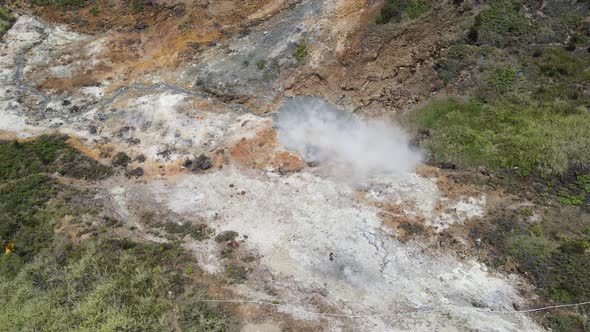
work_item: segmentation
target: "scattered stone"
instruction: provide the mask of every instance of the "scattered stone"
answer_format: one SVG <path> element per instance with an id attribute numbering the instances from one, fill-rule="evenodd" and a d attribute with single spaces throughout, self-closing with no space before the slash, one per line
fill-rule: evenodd
<path id="1" fill-rule="evenodd" d="M 191 159 L 186 159 L 181 165 L 182 168 L 191 170 L 192 169 L 192 165 L 193 163 Z"/>
<path id="2" fill-rule="evenodd" d="M 198 170 L 206 170 L 212 167 L 212 163 L 211 159 L 203 154 L 201 154 L 196 160 L 193 167 L 193 171 Z"/>
<path id="3" fill-rule="evenodd" d="M 67 100 L 63 100 L 62 102 L 62 106 L 69 106 L 71 103 L 71 101 L 66 99 Z"/>
<path id="4" fill-rule="evenodd" d="M 131 159 L 126 153 L 122 152 L 118 152 L 113 158 L 112 163 L 113 166 L 119 166 L 124 167 L 128 165 L 131 161 Z"/>
<path id="5" fill-rule="evenodd" d="M 143 169 L 140 167 L 138 167 L 132 170 L 127 171 L 127 173 L 126 174 L 131 177 L 141 177 L 144 173 Z"/>
<path id="6" fill-rule="evenodd" d="M 173 12 L 174 16 L 178 17 L 182 17 L 186 15 L 186 9 L 184 5 L 179 5 L 173 8 Z"/>
<path id="7" fill-rule="evenodd" d="M 137 145 L 141 143 L 141 140 L 138 138 L 132 138 L 128 139 L 128 144 L 131 145 Z"/>
<path id="8" fill-rule="evenodd" d="M 146 158 L 145 155 L 141 154 L 140 155 L 136 157 L 135 161 L 140 162 L 138 163 L 142 163 L 145 162 Z"/>
<path id="9" fill-rule="evenodd" d="M 138 22 L 135 27 L 136 30 L 143 30 L 148 28 L 148 26 L 145 22 L 141 21 L 138 21 Z"/>

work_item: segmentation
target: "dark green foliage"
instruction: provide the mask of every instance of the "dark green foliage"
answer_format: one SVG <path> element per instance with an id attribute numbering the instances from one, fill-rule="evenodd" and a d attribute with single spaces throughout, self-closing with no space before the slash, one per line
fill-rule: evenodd
<path id="1" fill-rule="evenodd" d="M 406 234 L 411 236 L 416 235 L 422 235 L 426 232 L 426 228 L 421 224 L 412 222 L 404 222 L 400 224 L 400 228 L 404 230 Z"/>
<path id="2" fill-rule="evenodd" d="M 391 22 L 397 22 L 401 21 L 404 15 L 410 19 L 415 19 L 423 15 L 431 9 L 431 1 L 427 0 L 387 0 L 381 10 L 379 15 L 376 19 L 376 24 L 383 24 Z"/>
<path id="3" fill-rule="evenodd" d="M 517 0 L 496 0 L 491 3 L 489 8 L 484 10 L 477 15 L 474 23 L 468 33 L 468 39 L 471 43 L 480 45 L 485 44 L 496 46 L 503 46 L 510 43 L 513 36 L 519 36 L 525 33 L 528 29 L 528 20 L 520 11 L 522 7 L 522 2 Z"/>
<path id="4" fill-rule="evenodd" d="M 212 230 L 204 224 L 193 225 L 190 221 L 186 221 L 179 224 L 175 223 L 166 223 L 163 228 L 168 232 L 172 234 L 177 234 L 183 237 L 189 235 L 196 240 L 203 240 L 208 238 L 212 232 Z"/>
<path id="5" fill-rule="evenodd" d="M 232 326 L 232 322 L 228 320 L 227 315 L 222 307 L 216 304 L 196 301 L 190 301 L 183 305 L 179 313 L 179 323 L 183 331 L 212 331 L 219 332 L 226 331 Z M 206 299 L 205 295 L 198 295 L 194 297 Z"/>
<path id="6" fill-rule="evenodd" d="M 5 142 L 1 143 L 0 168 L 0 246 L 14 244 L 11 253 L 0 253 L 0 326 L 16 331 L 172 331 L 180 322 L 175 312 L 190 313 L 191 322 L 184 321 L 179 324 L 188 331 L 221 331 L 234 328 L 236 321 L 227 319 L 227 313 L 216 306 L 197 306 L 198 297 L 182 295 L 192 288 L 182 273 L 195 264 L 194 259 L 177 245 L 144 243 L 110 237 L 108 229 L 122 226 L 121 221 L 107 216 L 99 217 L 92 213 L 88 205 L 96 204 L 93 193 L 60 184 L 43 173 L 64 166 L 73 161 L 97 167 L 65 144 L 64 138 L 42 137 L 37 140 L 23 143 Z M 74 225 L 80 217 L 95 218 L 94 223 L 101 224 L 102 233 L 78 244 L 55 232 L 67 214 Z M 181 227 L 180 232 L 194 232 L 192 227 Z M 85 225 L 92 226 L 93 222 L 87 221 Z"/>
<path id="7" fill-rule="evenodd" d="M 7 242 L 14 242 L 15 254 L 9 256 L 18 256 L 18 261 L 29 262 L 38 251 L 52 241 L 53 235 L 52 225 L 45 221 L 54 216 L 55 211 L 47 207 L 48 201 L 54 197 L 60 189 L 59 185 L 45 176 L 39 174 L 6 183 L 0 185 L 0 245 L 4 246 Z M 12 263 L 6 260 L 7 265 Z M 12 268 L 13 272 L 19 271 Z"/>
<path id="8" fill-rule="evenodd" d="M 245 282 L 248 278 L 248 270 L 246 267 L 239 265 L 235 264 L 231 264 L 227 266 L 226 265 L 226 270 L 225 275 L 229 282 L 233 284 L 237 283 L 241 283 Z"/>
<path id="9" fill-rule="evenodd" d="M 547 76 L 571 76 L 580 73 L 580 66 L 582 65 L 581 61 L 571 54 L 560 48 L 552 47 L 545 50 L 542 56 L 538 63 L 541 73 Z"/>
<path id="10" fill-rule="evenodd" d="M 305 44 L 298 44 L 293 54 L 293 55 L 296 59 L 296 60 L 300 62 L 304 60 L 308 53 L 307 45 Z"/>
<path id="11" fill-rule="evenodd" d="M 557 314 L 549 317 L 549 327 L 555 332 L 561 332 L 584 331 L 589 331 L 590 327 L 589 325 L 584 323 L 584 318 L 577 314 L 565 315 Z"/>
<path id="12" fill-rule="evenodd" d="M 145 0 L 132 0 L 131 3 L 131 8 L 134 13 L 138 13 L 142 12 L 144 8 Z"/>
<path id="13" fill-rule="evenodd" d="M 560 225 L 564 222 L 559 213 L 555 213 L 555 217 L 536 225 L 529 226 L 522 222 L 509 219 L 501 219 L 493 222 L 491 227 L 484 237 L 485 242 L 491 245 L 502 254 L 513 257 L 518 264 L 518 269 L 529 277 L 536 285 L 541 295 L 550 300 L 562 303 L 567 303 L 583 301 L 590 296 L 590 276 L 587 272 L 590 268 L 589 237 L 579 230 L 580 225 L 569 231 Z M 586 226 L 590 225 L 590 220 L 581 219 L 577 222 L 586 223 Z M 567 232 L 568 236 L 555 234 L 555 230 L 562 232 Z M 568 237 L 578 238 L 574 240 L 567 240 Z"/>
<path id="14" fill-rule="evenodd" d="M 11 10 L 5 7 L 1 6 L 0 7 L 0 37 L 8 30 L 9 30 L 15 21 L 15 17 L 12 14 Z"/>
<path id="15" fill-rule="evenodd" d="M 172 323 L 170 314 L 174 306 L 174 299 L 183 293 L 184 283 L 181 266 L 191 259 L 177 247 L 169 245 L 135 243 L 128 240 L 101 239 L 78 246 L 71 245 L 60 248 L 55 244 L 54 251 L 40 255 L 14 278 L 0 282 L 0 303 L 3 309 L 0 315 L 0 324 L 16 330 L 68 330 L 141 331 L 168 331 Z M 227 327 L 223 313 L 207 306 L 181 306 L 180 310 L 184 313 L 191 312 L 192 326 L 204 327 L 198 331 L 220 331 L 215 326 Z M 213 318 L 217 325 L 210 325 Z"/>
<path id="16" fill-rule="evenodd" d="M 467 68 L 476 64 L 476 55 L 478 51 L 477 48 L 464 44 L 452 45 L 448 52 L 447 57 L 444 61 L 438 64 L 438 70 L 439 76 L 446 84 L 457 78 L 460 73 Z"/>
<path id="17" fill-rule="evenodd" d="M 113 158 L 111 163 L 112 163 L 113 166 L 124 167 L 125 167 L 132 161 L 131 159 L 126 153 L 122 152 L 118 152 Z"/>
<path id="18" fill-rule="evenodd" d="M 259 59 L 261 60 L 256 61 L 256 66 L 259 70 L 263 70 L 265 68 L 267 61 L 263 59 Z"/>
<path id="19" fill-rule="evenodd" d="M 34 140 L 20 143 L 15 141 L 7 142 L 0 142 L 0 180 L 14 179 L 28 176 L 32 174 L 41 173 L 52 173 L 56 172 L 63 176 L 67 176 L 82 179 L 99 179 L 104 178 L 111 174 L 110 168 L 101 164 L 94 160 L 83 155 L 66 143 L 67 136 L 42 136 Z"/>
<path id="20" fill-rule="evenodd" d="M 32 4 L 39 6 L 50 6 L 69 7 L 83 7 L 85 4 L 85 0 L 32 0 Z"/>

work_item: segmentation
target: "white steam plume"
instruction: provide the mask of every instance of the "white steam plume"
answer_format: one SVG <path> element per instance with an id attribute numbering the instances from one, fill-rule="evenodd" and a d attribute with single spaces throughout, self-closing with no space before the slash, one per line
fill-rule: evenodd
<path id="1" fill-rule="evenodd" d="M 400 175 L 413 171 L 421 158 L 420 153 L 410 148 L 408 136 L 399 128 L 383 121 L 371 120 L 363 120 L 355 116 L 339 111 L 332 105 L 318 98 L 308 97 L 296 97 L 288 100 L 282 105 L 277 117 L 277 124 L 280 143 L 287 148 L 296 151 L 308 162 L 315 162 L 332 175 L 339 177 L 343 177 L 352 181 L 362 181 L 376 175 Z"/>

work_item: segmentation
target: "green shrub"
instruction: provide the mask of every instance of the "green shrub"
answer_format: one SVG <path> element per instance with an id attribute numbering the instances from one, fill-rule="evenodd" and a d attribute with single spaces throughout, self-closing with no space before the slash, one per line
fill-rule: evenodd
<path id="1" fill-rule="evenodd" d="M 463 44 L 458 44 L 450 47 L 446 59 L 438 65 L 438 76 L 446 83 L 453 81 L 465 69 L 476 64 L 476 56 L 477 49 L 471 46 Z"/>
<path id="2" fill-rule="evenodd" d="M 563 315 L 557 314 L 549 317 L 549 324 L 548 324 L 552 331 L 559 332 L 583 331 L 587 331 L 587 327 L 585 328 L 584 320 L 581 316 L 576 314 L 574 315 Z"/>
<path id="3" fill-rule="evenodd" d="M 100 13 L 100 9 L 96 6 L 92 6 L 94 7 L 91 7 L 90 11 L 93 16 L 98 16 Z"/>
<path id="4" fill-rule="evenodd" d="M 500 93 L 504 93 L 508 91 L 515 81 L 516 79 L 516 73 L 513 69 L 506 67 L 502 67 L 494 70 L 491 75 L 489 82 L 490 86 L 495 90 Z"/>
<path id="5" fill-rule="evenodd" d="M 256 61 L 256 66 L 259 70 L 263 70 L 265 68 L 267 61 L 263 59 L 259 59 L 261 60 Z"/>
<path id="6" fill-rule="evenodd" d="M 134 13 L 139 13 L 143 11 L 144 7 L 144 0 L 132 0 L 131 4 L 131 8 Z"/>
<path id="7" fill-rule="evenodd" d="M 410 19 L 415 19 L 423 15 L 429 11 L 431 6 L 430 1 L 428 0 L 411 0 L 413 1 L 408 1 L 408 3 L 405 9 L 405 11 L 407 15 Z"/>
<path id="8" fill-rule="evenodd" d="M 299 44 L 296 48 L 293 54 L 293 55 L 296 59 L 296 60 L 300 62 L 304 60 L 308 53 L 307 45 L 303 44 Z"/>
<path id="9" fill-rule="evenodd" d="M 587 193 L 590 193 L 590 175 L 581 175 L 576 177 L 576 184 L 583 190 Z"/>
<path id="10" fill-rule="evenodd" d="M 572 55 L 560 48 L 553 47 L 545 50 L 542 57 L 538 62 L 541 73 L 547 76 L 569 76 L 583 72 L 584 68 L 581 61 Z"/>
<path id="11" fill-rule="evenodd" d="M 480 45 L 484 44 L 496 46 L 505 46 L 510 40 L 509 36 L 518 36 L 524 34 L 528 29 L 528 21 L 526 17 L 519 12 L 522 5 L 521 1 L 511 0 L 496 0 L 491 3 L 489 8 L 482 11 L 476 16 L 475 21 L 468 34 L 468 40 L 472 43 Z"/>
<path id="12" fill-rule="evenodd" d="M 11 10 L 5 7 L 1 6 L 0 7 L 0 37 L 8 30 L 9 30 L 15 21 L 15 17 L 12 14 Z"/>

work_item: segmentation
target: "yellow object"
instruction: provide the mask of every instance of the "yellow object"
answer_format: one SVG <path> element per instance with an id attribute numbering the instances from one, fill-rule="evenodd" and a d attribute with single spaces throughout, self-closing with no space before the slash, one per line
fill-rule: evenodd
<path id="1" fill-rule="evenodd" d="M 8 242 L 4 247 L 5 251 L 5 254 L 8 254 L 13 252 L 14 250 L 14 242 L 10 241 L 12 242 Z"/>

